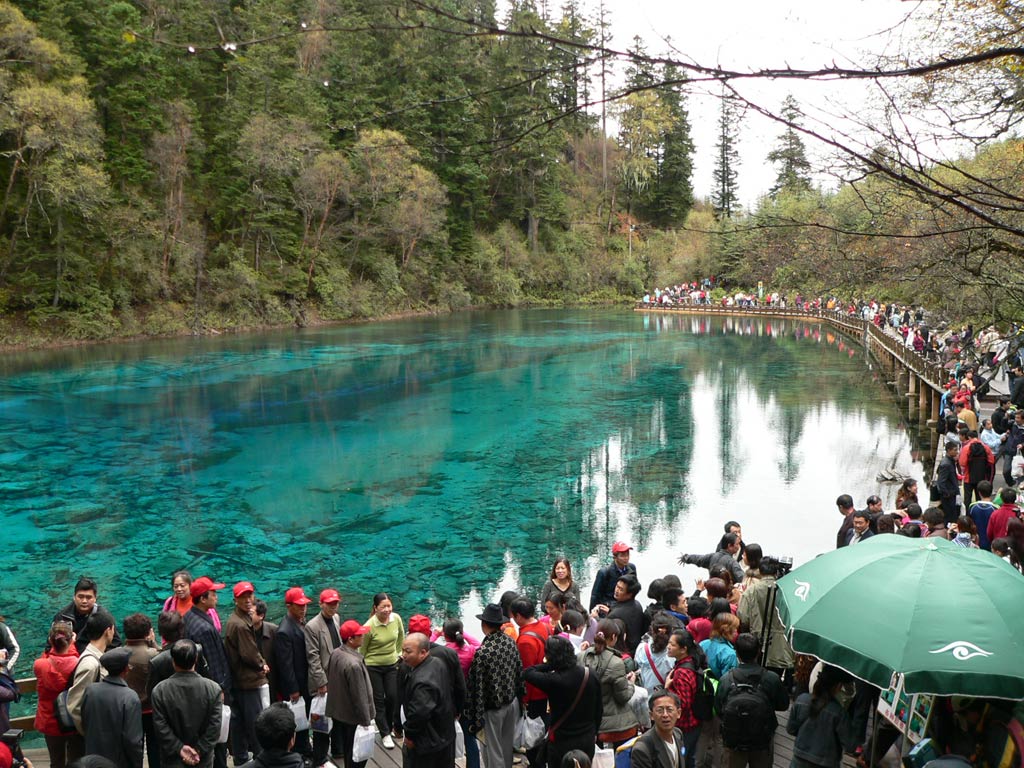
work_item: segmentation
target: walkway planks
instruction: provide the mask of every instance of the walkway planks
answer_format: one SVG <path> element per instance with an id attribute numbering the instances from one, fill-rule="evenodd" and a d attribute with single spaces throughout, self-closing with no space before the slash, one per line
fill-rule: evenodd
<path id="1" fill-rule="evenodd" d="M 779 725 L 775 740 L 774 768 L 788 768 L 792 757 L 794 739 L 785 730 L 788 717 L 787 713 L 778 713 L 779 719 Z M 386 750 L 378 743 L 373 757 L 367 764 L 367 768 L 402 768 L 402 752 L 400 746 L 392 750 Z M 50 768 L 50 764 L 47 751 L 43 749 L 31 749 L 26 751 L 26 756 L 32 761 L 34 768 Z M 842 763 L 842 768 L 856 768 L 856 764 L 853 758 L 845 756 Z M 521 768 L 529 768 L 524 760 Z M 461 765 L 463 761 L 461 759 L 457 762 Z M 718 766 L 713 768 L 725 768 Z"/>

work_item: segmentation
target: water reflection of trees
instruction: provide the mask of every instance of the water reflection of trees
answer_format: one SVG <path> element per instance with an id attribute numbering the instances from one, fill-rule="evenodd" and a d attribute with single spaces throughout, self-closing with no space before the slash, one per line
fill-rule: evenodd
<path id="1" fill-rule="evenodd" d="M 121 529 L 132 528 L 132 550 L 140 555 L 128 571 L 153 575 L 110 595 L 111 608 L 133 610 L 162 594 L 169 571 L 187 564 L 223 579 L 254 578 L 263 592 L 276 594 L 292 584 L 340 587 L 359 614 L 377 589 L 397 590 L 402 608 L 451 612 L 472 589 L 488 599 L 511 559 L 525 584 L 539 590 L 557 553 L 579 565 L 598 552 L 603 562 L 617 533 L 641 549 L 689 512 L 695 451 L 716 455 L 722 488 L 734 483 L 743 452 L 781 445 L 780 476 L 792 483 L 800 472 L 798 447 L 809 416 L 835 401 L 851 408 L 879 398 L 881 389 L 862 375 L 861 350 L 815 325 L 750 318 L 714 319 L 662 315 L 643 323 L 631 313 L 475 313 L 432 321 L 221 340 L 217 345 L 169 343 L 146 355 L 143 347 L 88 365 L 84 356 L 70 368 L 24 371 L 0 382 L 4 392 L 40 398 L 13 439 L 29 441 L 35 424 L 39 451 L 26 455 L 23 478 L 52 478 L 29 492 L 46 499 L 44 532 L 25 552 L 34 568 L 48 568 L 64 554 L 69 526 L 80 520 L 82 495 L 103 505 L 104 526 L 79 526 L 78 570 L 96 568 L 121 587 L 102 555 Z M 282 497 L 273 471 L 299 475 L 308 493 L 298 498 Z M 695 445 L 696 423 L 709 420 L 718 425 L 718 446 Z M 715 413 L 695 412 L 693 397 L 696 381 L 712 389 Z M 761 424 L 743 409 L 750 392 L 770 416 Z M 298 456 L 285 440 L 304 430 L 311 446 Z M 51 475 L 45 462 L 62 451 L 69 473 Z"/>

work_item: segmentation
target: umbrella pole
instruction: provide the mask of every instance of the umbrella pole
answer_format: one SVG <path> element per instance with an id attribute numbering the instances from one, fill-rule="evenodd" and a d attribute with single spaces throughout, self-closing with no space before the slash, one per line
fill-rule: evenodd
<path id="1" fill-rule="evenodd" d="M 759 644 L 761 656 L 761 666 L 766 669 L 768 665 L 768 654 L 772 638 L 771 625 L 775 614 L 776 598 L 778 588 L 777 579 L 772 584 L 765 602 L 762 618 L 761 636 L 759 640 Z"/>

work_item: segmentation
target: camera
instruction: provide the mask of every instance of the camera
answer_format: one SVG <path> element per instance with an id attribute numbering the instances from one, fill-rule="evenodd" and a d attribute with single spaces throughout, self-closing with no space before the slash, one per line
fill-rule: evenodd
<path id="1" fill-rule="evenodd" d="M 9 729 L 0 736 L 0 740 L 8 747 L 12 755 L 12 768 L 23 768 L 25 765 L 24 755 L 21 748 L 20 743 L 24 732 L 23 729 Z"/>
<path id="2" fill-rule="evenodd" d="M 793 558 L 790 556 L 764 556 L 761 561 L 760 570 L 767 575 L 772 573 L 777 577 L 781 577 L 786 575 L 793 569 Z"/>

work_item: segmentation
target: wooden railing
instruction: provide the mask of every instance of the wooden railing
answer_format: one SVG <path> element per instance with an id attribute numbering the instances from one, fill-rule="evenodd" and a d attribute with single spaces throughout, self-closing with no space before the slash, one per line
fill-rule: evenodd
<path id="1" fill-rule="evenodd" d="M 713 304 L 698 304 L 687 301 L 672 305 L 662 305 L 641 302 L 636 303 L 636 309 L 645 311 L 694 313 L 717 315 L 783 317 L 798 319 L 823 320 L 845 332 L 881 346 L 917 376 L 922 384 L 941 394 L 945 391 L 944 384 L 949 380 L 949 373 L 942 365 L 928 359 L 871 322 L 852 316 L 840 310 L 816 309 L 809 307 L 772 307 L 724 306 Z"/>
<path id="2" fill-rule="evenodd" d="M 22 729 L 28 731 L 34 730 L 34 714 L 11 718 L 10 723 L 10 727 L 16 729 Z M 37 681 L 36 677 L 17 679 L 16 681 L 19 692 L 23 695 L 37 692 Z"/>

